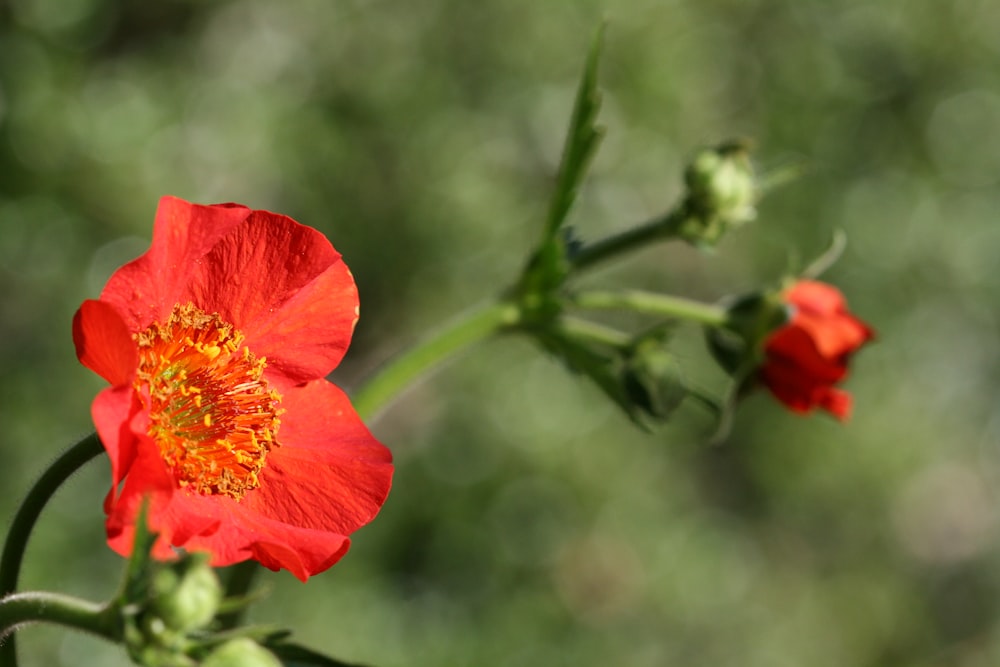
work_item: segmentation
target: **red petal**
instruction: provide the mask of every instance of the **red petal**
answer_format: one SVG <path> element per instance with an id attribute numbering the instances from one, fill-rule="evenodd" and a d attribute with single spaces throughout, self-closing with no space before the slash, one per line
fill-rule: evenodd
<path id="1" fill-rule="evenodd" d="M 186 297 L 207 312 L 217 312 L 246 335 L 248 345 L 255 354 L 267 357 L 270 372 L 283 374 L 296 383 L 324 376 L 338 364 L 349 344 L 357 316 L 357 293 L 351 274 L 325 236 L 284 216 L 258 211 L 226 237 L 220 240 L 194 271 Z"/>
<path id="2" fill-rule="evenodd" d="M 244 508 L 244 501 L 238 502 L 226 496 L 201 496 L 181 490 L 173 494 L 168 505 L 157 508 L 154 527 L 160 531 L 169 543 L 190 551 L 203 551 L 210 554 L 212 565 L 218 567 L 229 565 L 253 558 L 272 570 L 287 569 L 303 581 L 331 566 L 345 554 L 350 544 L 347 536 L 334 531 L 299 527 L 261 516 Z M 288 489 L 288 493 L 294 493 L 296 489 Z"/>
<path id="3" fill-rule="evenodd" d="M 134 391 L 130 386 L 109 387 L 97 395 L 92 405 L 92 417 L 99 437 L 109 457 L 112 471 L 112 492 L 127 474 L 134 461 L 138 439 L 131 423 L 134 419 L 144 421 L 147 417 L 142 411 Z"/>
<path id="4" fill-rule="evenodd" d="M 128 556 L 132 551 L 137 516 L 143 499 L 149 499 L 148 523 L 151 530 L 161 534 L 154 548 L 154 556 L 166 560 L 174 555 L 169 542 L 170 537 L 176 529 L 170 525 L 169 517 L 164 516 L 174 494 L 175 483 L 161 456 L 157 446 L 147 438 L 139 439 L 134 461 L 128 471 L 121 493 L 118 498 L 109 504 L 106 525 L 109 546 L 120 555 Z"/>
<path id="5" fill-rule="evenodd" d="M 337 562 L 347 552 L 351 541 L 345 537 L 335 536 L 325 533 L 310 535 L 313 531 L 301 531 L 300 540 L 312 546 L 304 552 L 295 552 L 279 544 L 259 541 L 253 546 L 253 558 L 272 570 L 287 569 L 300 580 L 304 582 L 311 576 L 324 571 Z"/>
<path id="6" fill-rule="evenodd" d="M 839 358 L 856 350 L 873 337 L 873 333 L 871 329 L 849 314 L 840 314 L 832 316 L 819 317 L 809 313 L 802 312 L 797 314 L 793 319 L 792 326 L 802 329 L 809 335 L 820 354 L 829 358 Z"/>
<path id="7" fill-rule="evenodd" d="M 774 395 L 778 399 L 787 406 L 797 412 L 808 412 L 817 405 L 819 396 L 829 388 L 829 384 L 817 381 L 809 376 L 801 373 L 794 365 L 778 362 L 771 362 L 763 368 L 760 375 L 762 381 Z"/>
<path id="8" fill-rule="evenodd" d="M 842 421 L 846 421 L 850 414 L 852 405 L 851 394 L 826 384 L 811 382 L 808 378 L 796 373 L 793 368 L 770 365 L 761 372 L 761 379 L 775 397 L 793 411 L 805 414 L 817 407 L 824 409 Z"/>
<path id="9" fill-rule="evenodd" d="M 786 326 L 773 334 L 768 341 L 766 351 L 768 360 L 765 366 L 783 365 L 796 374 L 809 379 L 810 382 L 832 384 L 842 379 L 846 374 L 846 358 L 842 356 L 832 358 L 821 353 L 811 335 L 806 331 L 794 326 Z"/>
<path id="10" fill-rule="evenodd" d="M 826 410 L 842 421 L 849 419 L 853 402 L 852 396 L 846 392 L 832 387 L 827 389 L 823 393 L 818 402 L 819 406 Z"/>
<path id="11" fill-rule="evenodd" d="M 392 476 L 391 453 L 373 437 L 353 409 L 344 392 L 324 379 L 287 391 L 281 404 L 286 410 L 278 436 L 282 445 L 270 453 L 262 477 L 261 487 L 244 500 L 247 508 L 274 519 L 299 526 L 336 531 L 347 535 L 370 521 L 378 511 L 388 494 Z"/>
<path id="12" fill-rule="evenodd" d="M 110 305 L 104 302 L 95 300 L 85 300 L 73 318 L 73 337 L 78 358 L 82 364 L 96 373 L 113 385 L 129 384 L 138 364 L 138 353 L 130 332 L 118 312 Z"/>
<path id="13" fill-rule="evenodd" d="M 157 210 L 152 244 L 148 252 L 124 266 L 113 274 L 102 292 L 101 300 L 116 305 L 130 331 L 140 331 L 154 321 L 163 321 L 171 312 L 188 280 L 191 270 L 201 263 L 205 254 L 223 237 L 249 217 L 251 211 L 245 207 L 231 204 L 205 206 L 197 205 L 172 197 L 163 197 Z"/>
<path id="14" fill-rule="evenodd" d="M 798 282 L 786 292 L 785 299 L 789 303 L 804 311 L 819 315 L 831 315 L 846 311 L 846 301 L 842 293 L 833 286 L 822 282 L 805 280 Z"/>

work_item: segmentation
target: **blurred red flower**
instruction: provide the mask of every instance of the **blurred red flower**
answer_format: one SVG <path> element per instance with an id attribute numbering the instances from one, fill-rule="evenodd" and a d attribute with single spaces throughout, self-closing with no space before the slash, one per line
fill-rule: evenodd
<path id="1" fill-rule="evenodd" d="M 209 552 L 215 567 L 253 559 L 271 569 L 286 568 L 302 581 L 334 564 L 349 548 L 349 534 L 375 517 L 389 492 L 393 468 L 389 451 L 372 437 L 341 389 L 324 379 L 346 353 L 358 315 L 357 291 L 350 271 L 324 235 L 287 217 L 232 204 L 200 206 L 167 196 L 159 203 L 150 251 L 114 272 L 98 300 L 85 301 L 74 318 L 73 333 L 79 360 L 112 384 L 97 395 L 92 410 L 97 431 L 110 458 L 113 480 L 105 505 L 109 545 L 124 556 L 130 553 L 138 508 L 144 495 L 150 499 L 149 524 L 159 536 L 153 553 L 160 558 L 171 558 L 175 547 Z"/>
<path id="2" fill-rule="evenodd" d="M 844 297 L 836 288 L 820 282 L 804 280 L 796 283 L 784 293 L 784 300 L 791 310 L 789 321 L 771 334 L 765 342 L 765 359 L 758 374 L 761 380 L 779 400 L 795 412 L 806 413 L 816 407 L 821 407 L 843 421 L 849 417 L 852 405 L 851 395 L 834 386 L 847 376 L 849 361 L 854 352 L 875 336 L 872 329 L 848 312 Z"/>

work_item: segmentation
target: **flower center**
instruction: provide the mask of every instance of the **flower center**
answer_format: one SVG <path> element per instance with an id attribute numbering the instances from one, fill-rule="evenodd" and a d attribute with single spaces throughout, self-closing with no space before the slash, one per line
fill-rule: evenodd
<path id="1" fill-rule="evenodd" d="M 257 357 L 246 347 L 240 348 L 244 335 L 216 314 L 208 314 L 189 303 L 176 306 L 165 324 L 155 322 L 135 336 L 140 358 L 136 386 L 142 396 L 148 386 L 150 417 L 149 434 L 157 444 L 164 459 L 180 485 L 203 495 L 225 494 L 237 500 L 259 485 L 258 475 L 264 467 L 267 452 L 277 445 L 281 396 L 262 378 L 267 359 Z"/>

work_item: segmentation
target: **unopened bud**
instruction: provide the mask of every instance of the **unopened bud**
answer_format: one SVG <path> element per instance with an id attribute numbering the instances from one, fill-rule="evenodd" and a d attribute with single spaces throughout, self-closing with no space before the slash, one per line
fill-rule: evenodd
<path id="1" fill-rule="evenodd" d="M 242 637 L 230 640 L 222 644 L 211 653 L 200 663 L 201 667 L 282 667 L 281 661 L 272 653 L 249 638 Z"/>
<path id="2" fill-rule="evenodd" d="M 635 407 L 640 409 L 653 419 L 667 420 L 688 394 L 676 360 L 666 347 L 665 342 L 657 338 L 650 338 L 637 345 L 625 366 L 623 377 L 624 389 Z"/>
<path id="3" fill-rule="evenodd" d="M 214 618 L 223 595 L 222 587 L 215 573 L 202 554 L 193 554 L 181 560 L 166 566 L 154 575 L 152 583 L 152 597 L 151 612 L 169 629 L 181 633 L 207 626 Z"/>
<path id="4" fill-rule="evenodd" d="M 746 142 L 732 141 L 710 149 L 704 149 L 697 154 L 685 171 L 685 180 L 688 190 L 686 202 L 688 218 L 681 233 L 691 242 L 712 244 L 728 229 L 741 226 L 756 216 L 757 186 Z"/>

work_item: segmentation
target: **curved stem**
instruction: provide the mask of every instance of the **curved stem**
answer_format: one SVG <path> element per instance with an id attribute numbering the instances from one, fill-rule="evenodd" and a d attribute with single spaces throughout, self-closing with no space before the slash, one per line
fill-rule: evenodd
<path id="1" fill-rule="evenodd" d="M 68 449 L 51 464 L 31 488 L 19 507 L 11 523 L 0 559 L 0 596 L 15 592 L 28 540 L 39 515 L 56 490 L 80 467 L 104 451 L 97 434 L 92 433 Z M 16 640 L 12 634 L 0 643 L 0 667 L 16 666 Z M 8 603 L 7 613 L 13 613 L 27 605 L 30 612 L 30 605 L 18 596 L 11 596 L 0 600 L 0 607 Z M 14 625 L 0 625 L 0 638 Z M 19 622 L 30 620 L 47 620 L 41 617 L 23 619 Z M 47 594 L 32 594 L 38 596 Z"/>
<path id="2" fill-rule="evenodd" d="M 354 393 L 352 401 L 359 415 L 365 420 L 370 420 L 416 378 L 461 349 L 518 324 L 521 318 L 520 309 L 516 304 L 506 301 L 499 301 L 473 310 L 389 361 L 383 366 Z"/>
<path id="3" fill-rule="evenodd" d="M 98 604 L 77 598 L 60 594 L 45 592 L 24 592 L 10 595 L 0 599 L 0 639 L 20 625 L 31 622 L 48 622 L 88 632 L 112 641 L 118 641 L 121 637 L 118 609 L 114 605 Z M 15 664 L 12 654 L 4 657 L 2 665 Z"/>
<path id="4" fill-rule="evenodd" d="M 20 570 L 27 542 L 40 513 L 56 490 L 78 469 L 104 451 L 100 441 L 96 433 L 92 433 L 71 447 L 56 459 L 35 483 L 23 500 L 12 521 L 0 559 L 0 595 L 10 593 L 16 590 Z"/>
<path id="5" fill-rule="evenodd" d="M 728 323 L 728 311 L 723 307 L 674 296 L 663 295 L 639 290 L 605 291 L 596 290 L 580 292 L 570 297 L 568 301 L 572 305 L 582 309 L 622 309 L 693 321 L 710 327 L 722 327 Z"/>
<path id="6" fill-rule="evenodd" d="M 572 269 L 576 271 L 586 269 L 620 254 L 637 249 L 651 242 L 676 238 L 679 230 L 685 218 L 683 206 L 679 206 L 668 213 L 636 227 L 584 246 L 570 258 Z"/>

